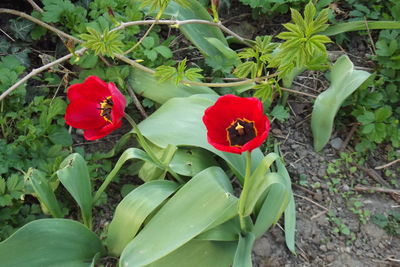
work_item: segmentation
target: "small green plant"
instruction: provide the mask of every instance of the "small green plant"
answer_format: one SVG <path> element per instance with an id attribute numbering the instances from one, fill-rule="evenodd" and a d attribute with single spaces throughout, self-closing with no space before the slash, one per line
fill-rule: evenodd
<path id="1" fill-rule="evenodd" d="M 385 229 L 388 233 L 392 235 L 399 236 L 400 234 L 400 213 L 392 211 L 389 211 L 387 215 L 379 213 L 373 215 L 372 218 L 372 222 L 379 226 L 380 228 Z"/>

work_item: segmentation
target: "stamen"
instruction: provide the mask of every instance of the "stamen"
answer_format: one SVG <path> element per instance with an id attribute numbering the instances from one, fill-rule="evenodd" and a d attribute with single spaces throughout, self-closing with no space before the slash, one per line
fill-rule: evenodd
<path id="1" fill-rule="evenodd" d="M 113 102 L 111 96 L 108 96 L 110 97 L 106 97 L 100 104 L 100 107 L 96 109 L 102 110 L 100 112 L 100 114 L 107 122 L 112 123 L 111 112 L 112 112 Z"/>
<path id="2" fill-rule="evenodd" d="M 239 134 L 240 136 L 244 135 L 244 128 L 238 121 L 237 123 L 237 127 L 236 125 L 235 129 Z"/>

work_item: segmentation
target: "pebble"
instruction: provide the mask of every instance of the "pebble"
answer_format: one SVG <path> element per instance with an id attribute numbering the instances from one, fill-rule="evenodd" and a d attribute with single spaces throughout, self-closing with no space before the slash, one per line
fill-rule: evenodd
<path id="1" fill-rule="evenodd" d="M 350 187 L 346 184 L 344 185 L 343 186 L 343 191 L 349 191 L 350 189 Z"/>
<path id="2" fill-rule="evenodd" d="M 318 193 L 316 193 L 316 195 L 315 193 L 313 197 L 316 201 L 320 202 L 324 199 L 323 198 L 322 194 Z"/>
<path id="3" fill-rule="evenodd" d="M 341 147 L 343 143 L 343 140 L 341 138 L 337 137 L 337 138 L 332 139 L 330 142 L 331 145 L 334 149 L 339 150 Z"/>
<path id="4" fill-rule="evenodd" d="M 328 255 L 326 258 L 327 261 L 329 262 L 333 262 L 335 258 L 335 256 L 333 255 Z"/>
<path id="5" fill-rule="evenodd" d="M 322 245 L 319 247 L 321 251 L 326 252 L 327 252 L 327 248 L 326 245 Z"/>
<path id="6" fill-rule="evenodd" d="M 329 242 L 329 244 L 328 242 L 326 246 L 328 250 L 332 250 L 335 246 L 332 242 Z"/>

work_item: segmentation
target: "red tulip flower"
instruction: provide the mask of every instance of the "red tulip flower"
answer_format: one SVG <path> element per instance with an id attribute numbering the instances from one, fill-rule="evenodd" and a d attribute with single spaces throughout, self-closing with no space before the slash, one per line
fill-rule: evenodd
<path id="1" fill-rule="evenodd" d="M 73 85 L 68 88 L 67 95 L 70 102 L 66 110 L 65 119 L 67 124 L 75 128 L 84 129 L 84 136 L 86 140 L 94 140 L 99 139 L 109 134 L 113 131 L 121 127 L 124 114 L 124 110 L 126 103 L 126 99 L 112 82 L 108 83 L 95 76 L 90 76 L 82 83 Z"/>
<path id="2" fill-rule="evenodd" d="M 203 121 L 207 129 L 207 134 L 208 142 L 218 150 L 239 154 L 246 151 L 251 151 L 261 145 L 267 137 L 270 127 L 270 123 L 268 118 L 263 112 L 263 107 L 261 101 L 256 98 L 251 97 L 245 98 L 232 95 L 226 95 L 218 98 L 214 105 L 206 109 L 203 117 Z"/>

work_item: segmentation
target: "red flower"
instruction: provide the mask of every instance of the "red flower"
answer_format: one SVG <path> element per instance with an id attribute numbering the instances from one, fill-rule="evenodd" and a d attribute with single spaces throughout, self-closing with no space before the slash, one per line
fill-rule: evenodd
<path id="1" fill-rule="evenodd" d="M 95 76 L 90 76 L 82 83 L 73 85 L 68 88 L 67 95 L 70 102 L 66 110 L 65 119 L 67 124 L 75 128 L 84 129 L 84 136 L 86 140 L 95 140 L 103 137 L 109 134 L 116 129 L 122 126 L 122 121 L 121 120 L 124 115 L 124 110 L 126 103 L 126 99 L 112 82 L 107 83 Z"/>
<path id="2" fill-rule="evenodd" d="M 246 151 L 251 151 L 261 145 L 267 137 L 270 127 L 270 123 L 268 118 L 263 112 L 262 103 L 255 97 L 244 98 L 232 95 L 226 95 L 219 97 L 214 105 L 206 109 L 203 117 L 203 121 L 207 129 L 207 134 L 208 142 L 217 149 L 222 151 L 240 154 Z"/>

